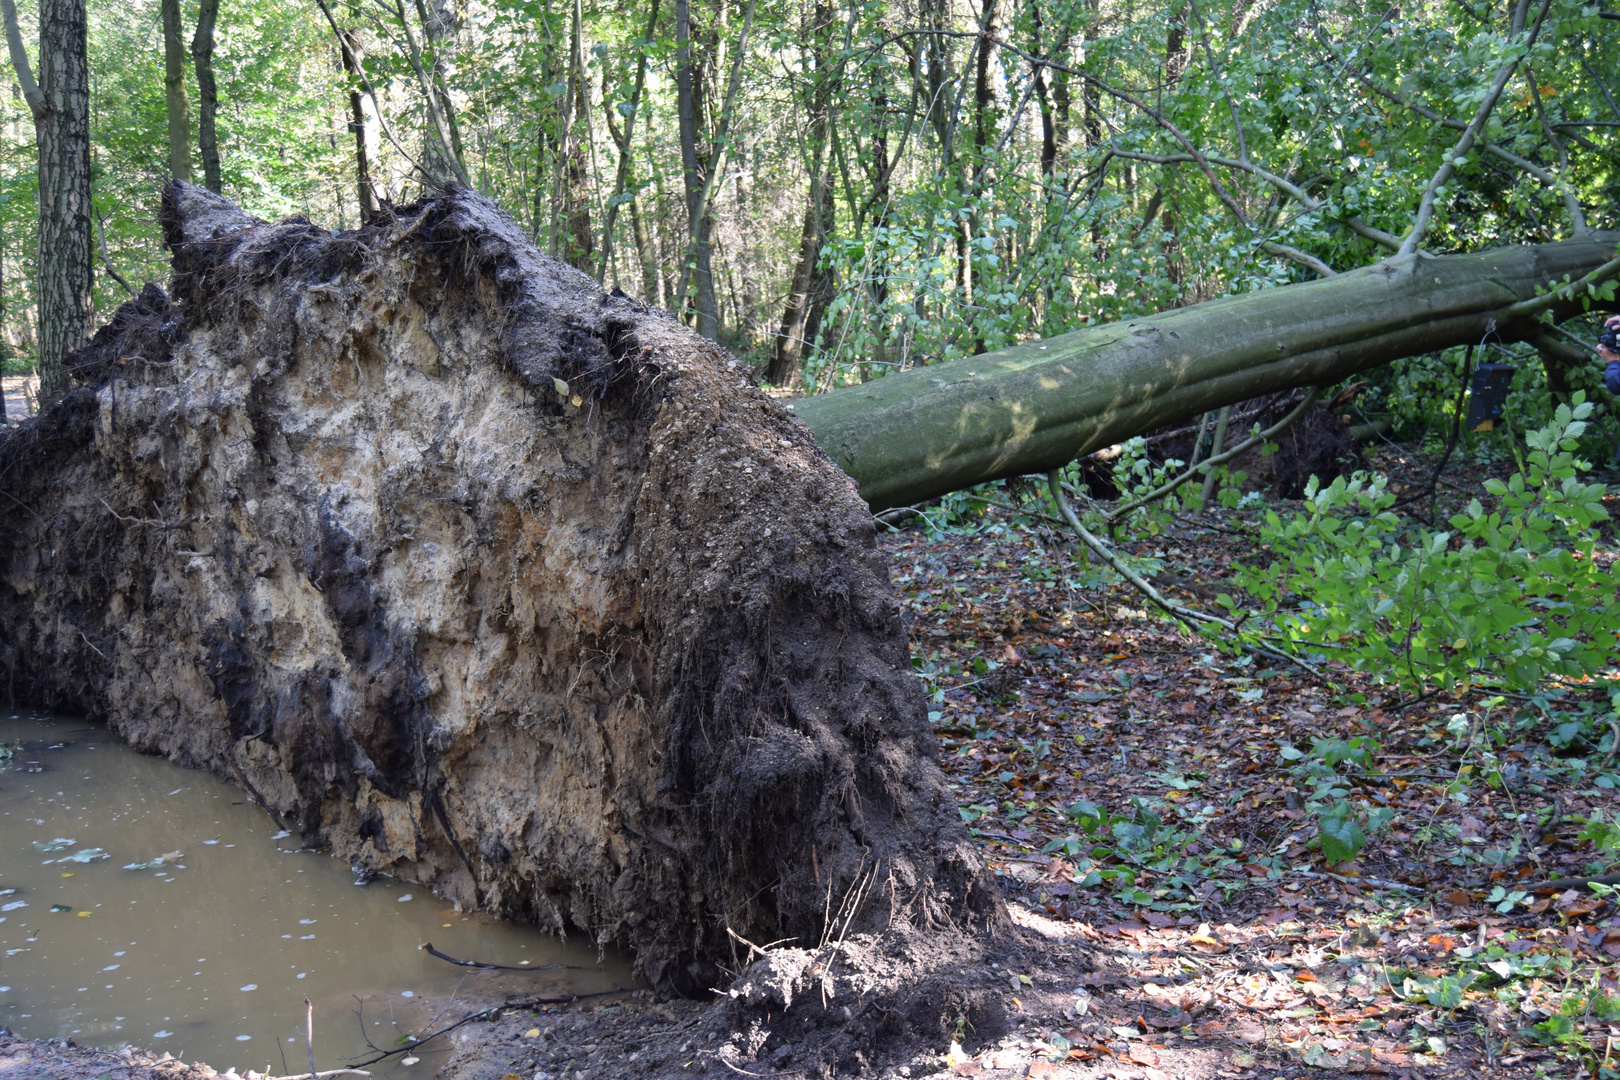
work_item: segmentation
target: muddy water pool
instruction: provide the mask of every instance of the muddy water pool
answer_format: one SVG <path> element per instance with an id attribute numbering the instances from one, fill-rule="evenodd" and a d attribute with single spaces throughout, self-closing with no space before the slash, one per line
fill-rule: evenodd
<path id="1" fill-rule="evenodd" d="M 0 1021 L 23 1037 L 68 1037 L 89 1046 L 139 1045 L 216 1067 L 284 1074 L 307 1068 L 305 998 L 313 1004 L 317 1068 L 335 1069 L 382 1049 L 506 996 L 556 996 L 632 987 L 628 958 L 545 935 L 532 928 L 460 912 L 422 888 L 379 877 L 361 886 L 345 864 L 323 853 L 304 851 L 238 790 L 211 776 L 131 751 L 100 727 L 72 719 L 0 711 L 0 741 L 13 751 L 0 765 Z M 442 1039 L 370 1069 L 375 1075 L 431 1077 L 445 1052 Z M 450 956 L 513 966 L 576 965 L 572 970 L 497 972 L 455 967 L 417 948 L 426 941 Z"/>

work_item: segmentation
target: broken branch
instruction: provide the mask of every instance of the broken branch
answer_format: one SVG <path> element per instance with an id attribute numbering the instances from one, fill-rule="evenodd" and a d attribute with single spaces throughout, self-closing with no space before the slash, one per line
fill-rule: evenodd
<path id="1" fill-rule="evenodd" d="M 1216 466 L 1235 458 L 1286 430 L 1302 416 L 1318 398 L 1321 389 L 1313 387 L 1301 402 L 1275 425 L 1260 432 L 1232 449 L 1225 451 L 1189 468 L 1179 476 L 1144 496 L 1118 507 L 1103 516 L 1110 525 L 1137 509 L 1164 498 L 1196 476 L 1207 474 Z"/>
<path id="2" fill-rule="evenodd" d="M 429 942 L 419 946 L 419 951 L 425 951 L 431 955 L 452 964 L 459 966 L 490 970 L 524 971 L 523 972 L 561 969 L 577 969 L 578 965 L 556 964 L 537 966 L 512 966 L 458 959 L 438 951 Z"/>

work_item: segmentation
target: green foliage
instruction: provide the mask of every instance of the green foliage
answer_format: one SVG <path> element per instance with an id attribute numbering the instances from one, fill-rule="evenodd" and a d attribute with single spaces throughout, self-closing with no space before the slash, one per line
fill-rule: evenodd
<path id="1" fill-rule="evenodd" d="M 1083 887 L 1110 881 L 1120 887 L 1115 899 L 1141 906 L 1166 907 L 1166 897 L 1178 892 L 1192 880 L 1177 873 L 1187 861 L 1186 850 L 1198 838 L 1195 832 L 1171 828 L 1149 800 L 1133 796 L 1129 815 L 1115 815 L 1102 805 L 1083 800 L 1067 808 L 1066 817 L 1076 830 L 1050 841 L 1040 850 L 1047 854 L 1060 854 L 1077 861 L 1076 881 Z M 1170 875 L 1159 889 L 1150 891 L 1137 885 L 1138 873 L 1147 870 L 1158 876 Z"/>
<path id="2" fill-rule="evenodd" d="M 1612 227 L 1620 182 L 1611 166 L 1617 131 L 1597 125 L 1620 70 L 1595 6 L 1556 0 L 1533 50 L 1500 10 L 1450 3 L 1395 10 L 1294 0 L 1203 9 L 1040 0 L 999 11 L 982 54 L 992 93 L 977 93 L 981 30 L 971 5 L 943 5 L 925 28 L 915 7 L 857 0 L 820 26 L 805 5 L 760 6 L 746 47 L 726 181 L 715 190 L 715 280 L 725 340 L 754 361 L 769 355 L 798 258 L 811 170 L 828 179 L 832 206 L 818 263 L 831 284 L 796 384 L 812 391 L 1196 301 L 1306 280 L 1314 274 L 1277 244 L 1346 270 L 1385 255 L 1348 220 L 1399 234 L 1456 135 L 1429 114 L 1465 121 L 1503 60 L 1526 53 L 1535 79 L 1515 80 L 1440 197 L 1426 247 L 1447 252 L 1564 235 L 1564 194 L 1577 197 L 1593 227 Z M 668 305 L 688 226 L 675 109 L 674 14 L 666 3 L 648 35 L 648 6 L 581 3 L 580 75 L 571 42 L 573 8 L 556 0 L 495 0 L 463 12 L 450 42 L 415 33 L 450 105 L 468 175 L 555 253 L 576 209 L 599 231 L 610 203 L 619 208 L 606 280 Z M 333 228 L 357 224 L 348 76 L 319 9 L 298 0 L 246 0 L 221 12 L 215 56 L 225 193 L 264 218 L 300 213 Z M 166 167 L 157 0 L 89 1 L 95 198 L 112 263 L 135 285 L 167 274 L 151 204 Z M 419 194 L 429 121 L 398 14 L 416 11 L 335 2 L 333 16 L 363 35 L 366 70 L 386 123 L 375 174 L 396 204 Z M 14 96 L 4 105 L 13 135 L 0 154 L 3 338 L 28 344 L 36 194 L 27 108 Z M 1459 357 L 1416 359 L 1381 390 L 1378 407 L 1421 428 L 1448 418 Z M 691 4 L 701 128 L 711 132 L 741 19 L 730 5 Z M 1534 363 L 1523 365 L 1508 419 L 1517 431 L 1540 421 L 1552 403 Z M 569 136 L 581 140 L 584 207 L 566 207 Z M 96 309 L 109 313 L 123 293 L 98 266 Z M 636 133 L 618 195 L 618 138 L 633 113 Z M 1268 170 L 1192 164 L 1183 138 L 1203 152 Z M 1269 174 L 1310 193 L 1305 203 L 1268 184 Z M 1487 143 L 1539 165 L 1529 172 L 1488 151 Z M 1168 26 L 1184 27 L 1184 50 L 1171 58 Z M 631 102 L 641 59 L 648 60 L 639 105 Z M 587 113 L 571 112 L 581 77 Z M 181 19 L 193 27 L 196 0 L 185 0 Z M 187 74 L 194 123 L 199 88 Z M 826 139 L 810 137 L 824 109 Z M 36 36 L 25 4 L 23 38 Z"/>
<path id="3" fill-rule="evenodd" d="M 1465 992 L 1479 978 L 1475 972 L 1466 972 L 1456 975 L 1431 976 L 1420 974 L 1409 975 L 1402 981 L 1401 996 L 1409 1001 L 1423 1001 L 1436 1008 L 1453 1011 L 1462 1006 Z"/>
<path id="4" fill-rule="evenodd" d="M 1281 636 L 1296 647 L 1320 650 L 1410 689 L 1483 685 L 1521 692 L 1533 690 L 1554 676 L 1589 677 L 1611 661 L 1620 619 L 1620 564 L 1605 570 L 1594 557 L 1593 524 L 1607 519 L 1601 485 L 1582 483 L 1575 451 L 1593 407 L 1579 394 L 1573 406 L 1559 405 L 1551 423 L 1526 435 L 1530 453 L 1508 481 L 1488 479 L 1483 486 L 1496 505 L 1489 512 L 1478 497 L 1450 521 L 1452 531 L 1410 530 L 1392 510 L 1395 500 L 1383 478 L 1362 475 L 1307 489 L 1304 514 L 1268 514 L 1262 534 L 1277 560 L 1271 567 L 1246 566 L 1238 576 L 1243 587 L 1260 600 Z"/>
<path id="5" fill-rule="evenodd" d="M 1352 794 L 1351 774 L 1369 775 L 1374 771 L 1374 757 L 1380 746 L 1371 736 L 1357 736 L 1349 739 L 1315 739 L 1307 752 L 1286 744 L 1280 746 L 1280 755 L 1299 784 L 1307 789 L 1303 806 L 1316 820 L 1318 827 L 1317 843 L 1328 863 L 1341 863 L 1353 859 L 1366 845 L 1369 834 L 1376 832 L 1393 819 L 1393 811 L 1383 807 L 1368 807 L 1347 797 Z"/>

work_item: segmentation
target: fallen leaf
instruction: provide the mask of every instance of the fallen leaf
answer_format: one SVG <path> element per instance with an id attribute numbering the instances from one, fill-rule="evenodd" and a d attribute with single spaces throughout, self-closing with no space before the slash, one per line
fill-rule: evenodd
<path id="1" fill-rule="evenodd" d="M 1263 1026 L 1252 1021 L 1240 1019 L 1236 1024 L 1234 1033 L 1240 1041 L 1253 1045 L 1257 1045 L 1266 1042 L 1266 1033 Z"/>
<path id="2" fill-rule="evenodd" d="M 1156 1051 L 1148 1047 L 1140 1045 L 1133 1045 L 1129 1051 L 1129 1057 L 1134 1063 L 1145 1065 L 1158 1065 L 1159 1057 Z"/>
<path id="3" fill-rule="evenodd" d="M 537 1038 L 540 1034 L 540 1030 L 537 1028 L 532 1028 L 524 1033 L 524 1038 Z"/>

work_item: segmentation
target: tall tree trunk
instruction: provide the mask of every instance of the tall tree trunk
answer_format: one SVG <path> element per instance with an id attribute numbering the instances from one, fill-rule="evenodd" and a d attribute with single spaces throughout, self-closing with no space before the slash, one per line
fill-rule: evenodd
<path id="1" fill-rule="evenodd" d="M 351 88 L 349 127 L 355 138 L 357 198 L 361 223 L 368 224 L 380 209 L 381 201 L 372 172 L 372 164 L 379 154 L 379 120 L 375 101 L 361 84 Z M 364 55 L 364 46 L 358 30 L 352 29 L 343 34 L 343 60 L 346 71 L 353 77 L 360 76 Z"/>
<path id="2" fill-rule="evenodd" d="M 209 190 L 219 194 L 222 190 L 221 170 L 216 125 L 218 102 L 217 88 L 213 68 L 214 39 L 219 0 L 200 0 L 197 27 L 191 43 L 190 50 L 195 66 L 199 92 L 198 125 L 198 152 L 203 166 L 204 186 Z"/>
<path id="3" fill-rule="evenodd" d="M 565 196 L 566 234 L 563 257 L 567 264 L 594 275 L 594 238 L 590 215 L 590 195 L 591 191 L 586 131 L 589 90 L 583 56 L 583 22 L 581 0 L 575 0 L 570 36 L 571 90 L 570 121 L 566 135 L 566 181 Z"/>
<path id="4" fill-rule="evenodd" d="M 993 113 L 994 89 L 991 78 L 995 52 L 991 42 L 996 34 L 996 0 L 983 0 L 983 29 L 978 44 L 974 94 L 974 144 L 973 163 L 968 170 L 972 180 L 967 191 L 972 204 L 964 216 L 959 241 L 964 300 L 968 304 L 971 323 L 971 352 L 981 355 L 987 348 L 978 320 L 972 317 L 971 310 L 976 261 L 972 238 L 983 234 L 977 210 L 978 198 L 985 185 L 993 182 L 993 163 L 987 159 L 995 125 Z"/>
<path id="5" fill-rule="evenodd" d="M 1167 30 L 1165 61 L 1163 71 L 1164 90 L 1173 90 L 1185 71 L 1189 61 L 1189 49 L 1186 39 L 1186 15 L 1184 10 L 1177 10 L 1170 18 Z"/>
<path id="6" fill-rule="evenodd" d="M 14 0 L 0 0 L 9 49 L 17 77 L 34 117 L 38 155 L 39 210 L 37 291 L 40 394 L 43 401 L 60 396 L 68 387 L 68 376 L 62 365 L 62 357 L 85 342 L 90 325 L 93 301 L 87 28 L 85 0 L 40 0 L 40 81 L 36 84 L 21 40 Z"/>
<path id="7" fill-rule="evenodd" d="M 616 109 L 607 91 L 606 78 L 604 74 L 603 106 L 609 131 L 619 150 L 614 189 L 604 213 L 601 263 L 596 276 L 598 281 L 604 281 L 612 255 L 614 226 L 620 206 L 624 201 L 630 179 L 633 142 L 645 80 L 648 59 L 647 50 L 653 41 L 661 0 L 652 0 L 646 32 L 637 46 L 638 56 L 636 76 L 622 133 L 618 130 L 614 116 Z M 637 234 L 638 256 L 643 253 L 644 238 Z"/>
<path id="8" fill-rule="evenodd" d="M 677 108 L 690 241 L 690 270 L 680 276 L 695 290 L 697 329 L 701 335 L 712 340 L 718 338 L 718 313 L 712 271 L 711 235 L 712 217 L 702 197 L 711 161 L 698 150 L 698 127 L 701 110 L 699 79 L 692 53 L 692 36 L 689 0 L 676 0 L 677 77 Z M 685 295 L 675 298 L 682 316 L 688 308 Z"/>
<path id="9" fill-rule="evenodd" d="M 1546 332 L 1545 323 L 1513 306 L 1555 283 L 1583 277 L 1612 260 L 1620 233 L 1593 233 L 1583 239 L 1449 256 L 1401 255 L 1335 277 L 1216 300 L 895 375 L 792 403 L 821 446 L 854 479 L 873 510 L 914 503 L 990 480 L 1046 471 L 1155 427 L 1267 393 L 1308 385 L 1325 386 L 1399 358 L 1478 341 L 1493 324 L 1504 341 L 1535 340 Z M 1562 319 L 1581 312 L 1580 303 L 1563 300 L 1552 309 Z"/>
<path id="10" fill-rule="evenodd" d="M 457 178 L 467 183 L 464 153 L 456 110 L 443 78 L 444 67 L 453 62 L 457 52 L 461 15 L 458 0 L 415 0 L 415 6 L 424 29 L 425 61 L 430 78 L 430 92 L 442 123 L 440 138 L 428 140 L 427 167 L 437 175 Z"/>
<path id="11" fill-rule="evenodd" d="M 822 249 L 831 228 L 834 202 L 827 156 L 832 22 L 834 14 L 830 0 L 817 0 L 809 16 L 806 37 L 811 44 L 812 71 L 806 95 L 806 147 L 808 151 L 808 189 L 798 254 L 780 327 L 766 374 L 766 381 L 779 387 L 789 384 L 795 377 L 807 346 L 813 342 L 808 323 L 827 274 L 819 268 Z"/>
<path id="12" fill-rule="evenodd" d="M 191 166 L 189 105 L 185 82 L 185 63 L 186 51 L 182 36 L 180 0 L 161 0 L 160 8 L 165 66 L 164 79 L 169 149 L 169 175 L 189 182 L 192 177 Z"/>
<path id="13" fill-rule="evenodd" d="M 635 241 L 642 282 L 643 300 L 661 307 L 667 307 L 667 302 L 658 269 L 658 262 L 655 251 L 640 214 L 640 199 L 630 201 L 629 208 L 633 236 Z"/>

